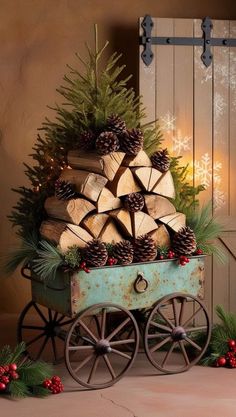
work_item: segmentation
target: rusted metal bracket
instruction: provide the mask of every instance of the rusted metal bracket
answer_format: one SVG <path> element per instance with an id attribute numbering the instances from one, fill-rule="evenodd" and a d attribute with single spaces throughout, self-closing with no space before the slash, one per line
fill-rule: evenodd
<path id="1" fill-rule="evenodd" d="M 141 56 L 143 61 L 146 66 L 150 65 L 153 59 L 154 55 L 152 49 L 152 45 L 171 45 L 194 46 L 200 46 L 204 49 L 201 58 L 203 63 L 206 67 L 210 66 L 213 58 L 211 47 L 213 46 L 236 47 L 236 38 L 215 38 L 211 37 L 211 33 L 213 28 L 212 20 L 208 17 L 205 17 L 202 21 L 202 38 L 198 37 L 194 38 L 190 37 L 152 37 L 152 31 L 154 24 L 150 15 L 146 15 L 143 20 L 141 24 L 143 30 L 143 34 L 140 38 L 140 45 L 144 46 Z"/>

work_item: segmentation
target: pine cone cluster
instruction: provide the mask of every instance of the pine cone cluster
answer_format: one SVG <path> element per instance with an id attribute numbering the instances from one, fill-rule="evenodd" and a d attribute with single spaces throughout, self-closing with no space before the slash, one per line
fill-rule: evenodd
<path id="1" fill-rule="evenodd" d="M 137 128 L 132 128 L 134 129 L 129 129 L 125 131 L 121 137 L 120 142 L 120 146 L 122 151 L 123 151 L 129 155 L 133 155 L 133 156 L 137 155 L 140 150 L 141 150 L 143 146 L 144 140 L 143 134 L 141 130 Z"/>
<path id="2" fill-rule="evenodd" d="M 134 247 L 134 262 L 144 262 L 151 261 L 155 259 L 157 255 L 157 249 L 154 241 L 148 234 L 140 236 L 135 240 Z"/>
<path id="3" fill-rule="evenodd" d="M 193 231 L 190 227 L 186 226 L 186 227 L 181 228 L 174 236 L 172 243 L 172 248 L 173 250 L 178 256 L 183 255 L 189 255 L 193 254 L 196 250 L 196 239 L 195 235 Z"/>
<path id="4" fill-rule="evenodd" d="M 118 243 L 113 246 L 113 254 L 114 258 L 116 258 L 119 264 L 123 265 L 127 265 L 132 263 L 133 261 L 134 249 L 132 243 L 129 241 L 125 240 Z"/>
<path id="5" fill-rule="evenodd" d="M 119 135 L 120 135 L 126 131 L 126 125 L 125 121 L 121 119 L 118 115 L 114 114 L 112 114 L 108 117 L 107 122 L 107 126 L 106 130 L 108 131 L 112 131 L 114 133 L 119 137 Z"/>
<path id="6" fill-rule="evenodd" d="M 154 153 L 151 157 L 152 166 L 158 170 L 163 173 L 169 170 L 170 166 L 170 159 L 167 148 L 163 150 L 160 150 Z"/>
<path id="7" fill-rule="evenodd" d="M 86 150 L 90 150 L 94 148 L 95 144 L 95 137 L 94 133 L 90 130 L 86 131 L 82 131 L 84 132 L 80 133 L 78 140 L 78 145 L 80 149 Z"/>
<path id="8" fill-rule="evenodd" d="M 77 194 L 75 185 L 67 181 L 57 179 L 55 183 L 55 196 L 60 200 L 69 200 L 77 197 Z"/>
<path id="9" fill-rule="evenodd" d="M 118 151 L 118 150 L 120 146 L 119 141 L 115 133 L 114 133 L 110 131 L 105 131 L 100 134 L 96 140 L 96 148 L 99 154 L 104 155 L 106 155 L 112 152 Z"/>
<path id="10" fill-rule="evenodd" d="M 99 267 L 104 266 L 106 263 L 108 258 L 108 254 L 107 249 L 105 243 L 102 242 L 98 239 L 93 239 L 93 240 L 89 242 L 84 250 L 84 259 L 86 263 L 88 266 Z"/>
<path id="11" fill-rule="evenodd" d="M 131 193 L 124 197 L 124 206 L 128 211 L 132 212 L 136 212 L 143 209 L 145 200 L 144 199 L 143 195 L 137 192 L 138 193 Z"/>

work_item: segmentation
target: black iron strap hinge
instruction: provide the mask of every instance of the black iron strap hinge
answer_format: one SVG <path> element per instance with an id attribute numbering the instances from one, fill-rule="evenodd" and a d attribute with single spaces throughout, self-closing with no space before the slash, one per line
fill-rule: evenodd
<path id="1" fill-rule="evenodd" d="M 202 61 L 206 67 L 210 66 L 213 58 L 211 47 L 214 46 L 223 46 L 236 47 L 236 38 L 215 38 L 211 37 L 211 33 L 213 26 L 211 19 L 208 17 L 204 18 L 201 25 L 202 31 L 202 37 L 152 37 L 152 31 L 154 24 L 150 15 L 146 15 L 141 24 L 144 32 L 142 36 L 140 36 L 140 44 L 144 46 L 144 49 L 141 55 L 143 61 L 147 66 L 151 64 L 154 55 L 152 49 L 152 45 L 169 45 L 198 46 L 202 46 L 203 50 L 201 57 Z"/>

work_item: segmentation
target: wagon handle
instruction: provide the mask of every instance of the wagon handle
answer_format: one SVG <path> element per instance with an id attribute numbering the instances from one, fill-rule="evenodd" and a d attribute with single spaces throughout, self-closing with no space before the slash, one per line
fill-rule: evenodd
<path id="1" fill-rule="evenodd" d="M 21 275 L 25 278 L 31 281 L 33 281 L 37 283 L 45 286 L 45 288 L 47 288 L 54 291 L 63 291 L 69 286 L 68 284 L 61 288 L 55 288 L 48 285 L 45 285 L 45 283 L 34 278 L 25 271 L 27 271 L 31 272 L 30 266 L 26 265 L 21 268 Z"/>
<path id="2" fill-rule="evenodd" d="M 138 293 L 144 293 L 147 289 L 149 285 L 148 281 L 145 279 L 143 274 L 141 273 L 139 273 L 134 283 L 134 290 Z"/>

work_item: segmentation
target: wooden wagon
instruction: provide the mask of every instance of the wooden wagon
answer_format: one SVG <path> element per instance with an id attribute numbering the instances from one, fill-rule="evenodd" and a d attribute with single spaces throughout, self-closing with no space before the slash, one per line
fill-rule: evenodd
<path id="1" fill-rule="evenodd" d="M 98 389 L 113 385 L 126 373 L 133 363 L 139 348 L 144 350 L 149 360 L 157 369 L 166 373 L 175 373 L 185 371 L 198 362 L 206 350 L 210 337 L 210 325 L 208 313 L 202 302 L 204 278 L 204 256 L 193 256 L 185 267 L 179 267 L 176 260 L 166 260 L 120 266 L 92 268 L 89 275 L 82 271 L 72 274 L 58 273 L 55 280 L 46 285 L 33 274 L 29 274 L 26 269 L 22 269 L 23 276 L 31 280 L 32 300 L 21 313 L 18 325 L 18 339 L 26 341 L 28 353 L 34 358 L 40 358 L 49 343 L 55 362 L 64 357 L 67 368 L 72 377 L 81 385 L 89 388 Z M 32 322 L 32 311 L 37 314 L 39 320 Z M 139 343 L 141 335 L 143 342 Z"/>

